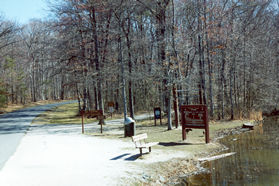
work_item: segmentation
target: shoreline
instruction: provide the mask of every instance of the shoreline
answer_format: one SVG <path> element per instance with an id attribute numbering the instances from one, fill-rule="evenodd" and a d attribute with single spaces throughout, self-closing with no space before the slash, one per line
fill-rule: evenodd
<path id="1" fill-rule="evenodd" d="M 132 184 L 135 185 L 175 185 L 180 183 L 184 183 L 186 179 L 193 175 L 208 171 L 202 165 L 204 162 L 197 160 L 201 158 L 206 158 L 217 155 L 229 149 L 219 140 L 231 135 L 235 135 L 250 131 L 249 129 L 245 129 L 240 126 L 236 126 L 238 127 L 230 128 L 230 127 L 222 129 L 216 132 L 210 143 L 205 146 L 212 146 L 205 151 L 201 152 L 195 152 L 197 151 L 192 152 L 190 156 L 181 158 L 175 158 L 167 161 L 154 163 L 143 166 L 145 173 L 141 175 L 141 176 L 137 181 Z M 263 121 L 253 121 L 253 126 L 257 126 Z"/>

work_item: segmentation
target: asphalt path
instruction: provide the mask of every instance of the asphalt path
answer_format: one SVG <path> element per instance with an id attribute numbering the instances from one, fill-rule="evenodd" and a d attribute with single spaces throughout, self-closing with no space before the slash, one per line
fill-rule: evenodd
<path id="1" fill-rule="evenodd" d="M 0 115 L 0 170 L 2 169 L 7 161 L 15 152 L 20 142 L 27 132 L 31 130 L 33 132 L 40 133 L 40 132 L 44 133 L 53 134 L 57 133 L 62 134 L 78 134 L 81 132 L 81 128 L 80 124 L 66 125 L 53 125 L 55 124 L 47 125 L 31 125 L 32 121 L 40 114 L 55 107 L 60 105 L 67 104 L 75 102 L 76 101 L 71 101 L 67 102 L 64 102 L 32 107 L 23 109 L 2 115 Z M 104 127 L 104 133 L 108 130 L 114 130 L 119 133 L 123 133 L 123 131 L 119 131 L 119 126 L 123 126 L 123 119 L 116 119 L 114 120 L 106 121 L 108 126 L 109 124 L 111 129 Z M 100 128 L 95 121 L 94 123 L 86 125 L 85 128 L 88 132 L 99 132 Z M 148 113 L 136 116 L 135 117 L 136 120 L 140 120 L 148 118 L 153 116 L 153 114 L 146 114 Z"/>
<path id="2" fill-rule="evenodd" d="M 132 177 L 126 170 L 130 170 L 136 175 L 141 174 L 141 169 L 135 167 L 135 161 L 141 166 L 144 160 L 138 159 L 139 151 L 135 147 L 131 140 L 125 141 L 114 139 L 99 138 L 100 126 L 95 122 L 85 125 L 85 132 L 90 133 L 95 135 L 83 135 L 81 132 L 81 124 L 69 124 L 65 125 L 53 124 L 31 124 L 32 120 L 39 114 L 47 110 L 64 103 L 48 105 L 30 108 L 7 114 L 0 118 L 0 155 L 1 159 L 0 180 L 0 185 L 19 186 L 47 186 L 52 185 L 69 186 L 84 185 L 82 186 L 101 185 L 119 185 L 122 179 Z M 123 119 L 117 119 L 115 120 L 107 120 L 103 128 L 104 135 L 115 134 L 119 134 L 123 135 L 124 130 Z M 149 162 L 158 161 L 156 154 L 165 154 L 160 151 L 151 153 L 156 156 L 149 157 Z M 136 116 L 136 120 L 141 120 L 153 116 L 148 113 Z M 136 173 L 137 169 L 140 172 Z"/>
<path id="3" fill-rule="evenodd" d="M 58 103 L 39 106 L 32 107 L 20 110 L 5 114 L 0 116 L 0 170 L 2 169 L 6 161 L 13 155 L 17 148 L 20 142 L 23 137 L 27 132 L 29 129 L 30 125 L 35 117 L 36 117 L 41 113 L 60 105 L 70 103 L 75 101 L 71 101 L 69 102 L 64 102 Z"/>

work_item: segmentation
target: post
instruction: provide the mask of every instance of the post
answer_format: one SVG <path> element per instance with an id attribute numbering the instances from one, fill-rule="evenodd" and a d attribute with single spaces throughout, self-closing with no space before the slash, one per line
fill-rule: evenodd
<path id="1" fill-rule="evenodd" d="M 84 111 L 82 109 L 81 113 L 82 119 L 82 134 L 84 134 Z"/>
<path id="2" fill-rule="evenodd" d="M 103 133 L 103 129 L 104 119 L 104 112 L 102 109 L 100 113 L 99 112 L 100 115 L 96 117 L 98 118 L 99 116 L 99 122 L 101 126 L 101 135 Z"/>
<path id="3" fill-rule="evenodd" d="M 186 140 L 186 128 L 182 128 L 182 139 L 185 140 Z"/>
<path id="4" fill-rule="evenodd" d="M 154 108 L 154 123 L 156 127 L 156 121 L 157 117 L 156 112 L 156 108 Z"/>
<path id="5" fill-rule="evenodd" d="M 101 135 L 103 132 L 103 122 L 101 122 Z"/>
<path id="6" fill-rule="evenodd" d="M 206 143 L 209 143 L 210 142 L 209 135 L 209 122 L 208 115 L 208 111 L 206 108 L 205 113 L 205 139 Z"/>
<path id="7" fill-rule="evenodd" d="M 186 135 L 185 120 L 185 114 L 183 109 L 181 109 L 181 118 L 182 132 L 182 140 L 186 140 Z"/>
<path id="8" fill-rule="evenodd" d="M 209 143 L 210 142 L 209 135 L 209 131 L 207 126 L 205 132 L 205 137 L 206 143 Z"/>

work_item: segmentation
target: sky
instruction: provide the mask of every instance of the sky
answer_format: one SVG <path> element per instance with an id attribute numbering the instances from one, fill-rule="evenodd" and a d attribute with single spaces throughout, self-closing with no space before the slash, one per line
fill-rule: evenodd
<path id="1" fill-rule="evenodd" d="M 10 20 L 15 21 L 21 24 L 27 24 L 30 19 L 37 18 L 42 18 L 46 16 L 47 14 L 45 10 L 47 7 L 45 0 L 0 0 L 0 15 L 2 15 L 6 18 Z"/>

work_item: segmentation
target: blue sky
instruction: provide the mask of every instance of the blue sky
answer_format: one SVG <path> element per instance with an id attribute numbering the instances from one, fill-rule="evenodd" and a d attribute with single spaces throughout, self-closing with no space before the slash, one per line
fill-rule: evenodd
<path id="1" fill-rule="evenodd" d="M 45 0 L 0 0 L 0 14 L 4 16 L 6 18 L 10 20 L 16 21 L 21 24 L 24 24 L 28 23 L 29 19 L 36 18 L 42 18 L 46 16 L 47 14 L 45 10 L 47 7 Z"/>

